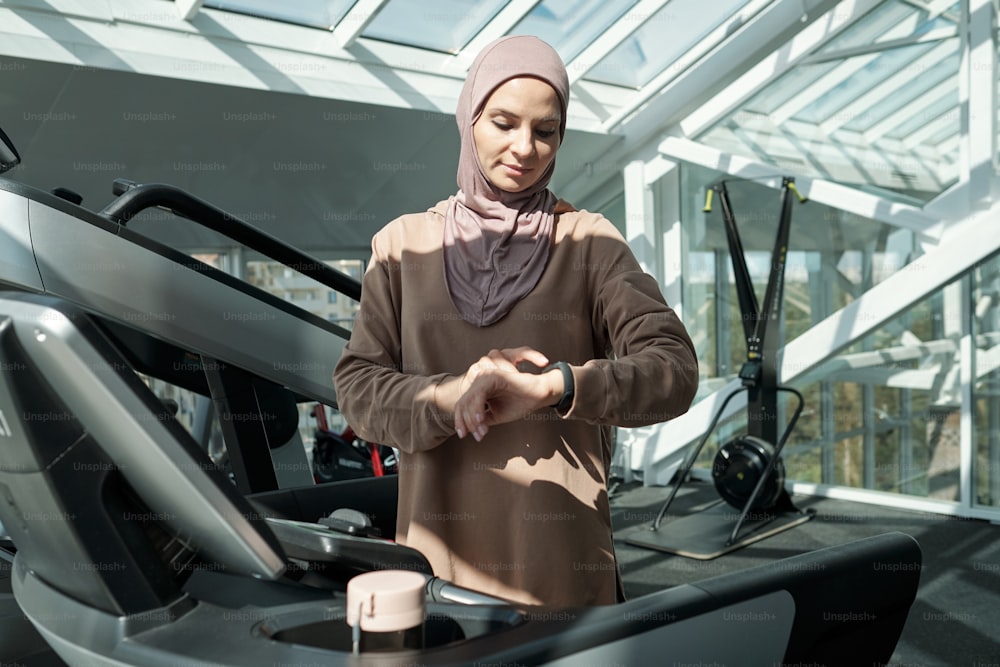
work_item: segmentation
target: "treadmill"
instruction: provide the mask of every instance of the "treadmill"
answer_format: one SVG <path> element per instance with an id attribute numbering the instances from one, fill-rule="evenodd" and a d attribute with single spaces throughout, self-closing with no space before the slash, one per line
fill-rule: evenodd
<path id="1" fill-rule="evenodd" d="M 612 606 L 563 609 L 525 607 L 456 586 L 434 576 L 422 553 L 394 543 L 395 477 L 283 487 L 274 472 L 274 452 L 292 442 L 286 408 L 304 399 L 336 404 L 330 377 L 347 332 L 127 228 L 128 219 L 144 206 L 161 206 L 211 225 L 221 212 L 169 186 L 118 185 L 118 199 L 99 213 L 61 197 L 0 178 L 0 282 L 0 452 L 0 518 L 9 533 L 10 592 L 21 613 L 55 657 L 71 665 L 454 665 L 487 664 L 556 665 L 715 661 L 724 664 L 856 664 L 858 646 L 872 664 L 888 663 L 916 594 L 921 553 L 914 539 L 896 532 L 798 556 L 758 568 L 673 588 Z M 424 574 L 427 604 L 423 648 L 353 655 L 346 610 L 346 583 L 358 573 L 399 568 Z M 227 446 L 240 460 L 230 481 L 136 373 L 152 375 L 209 395 L 231 424 L 250 424 L 226 432 Z M 382 536 L 322 519 L 339 507 L 365 512 Z M 9 632 L 0 634 L 0 654 L 7 660 L 40 654 Z M 229 228 L 230 233 L 262 246 L 275 239 Z M 10 164 L 14 149 L 1 135 L 0 165 Z M 308 267 L 278 241 L 270 250 Z M 261 313 L 260 318 L 226 319 L 226 311 Z M 355 287 L 337 277 L 327 278 L 347 292 Z M 326 369 L 297 361 L 329 359 Z"/>

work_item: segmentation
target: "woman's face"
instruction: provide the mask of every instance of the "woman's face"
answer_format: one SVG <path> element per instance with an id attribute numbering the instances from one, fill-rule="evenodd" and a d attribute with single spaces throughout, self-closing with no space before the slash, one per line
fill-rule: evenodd
<path id="1" fill-rule="evenodd" d="M 485 174 L 494 186 L 509 192 L 521 192 L 537 182 L 554 158 L 560 142 L 559 133 L 561 114 L 558 95 L 549 84 L 533 77 L 521 77 L 508 80 L 495 89 L 487 100 L 479 117 L 473 127 L 473 135 L 479 162 Z"/>

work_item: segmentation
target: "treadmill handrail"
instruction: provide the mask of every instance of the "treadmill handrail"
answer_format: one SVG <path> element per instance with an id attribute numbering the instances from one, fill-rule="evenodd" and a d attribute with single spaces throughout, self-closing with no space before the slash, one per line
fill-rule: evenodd
<path id="1" fill-rule="evenodd" d="M 360 300 L 361 284 L 358 280 L 317 260 L 303 251 L 245 222 L 238 217 L 200 199 L 174 186 L 159 183 L 135 184 L 119 178 L 115 183 L 117 193 L 123 188 L 128 188 L 99 213 L 103 216 L 122 225 L 147 208 L 159 207 L 204 226 L 267 256 L 355 300 Z"/>

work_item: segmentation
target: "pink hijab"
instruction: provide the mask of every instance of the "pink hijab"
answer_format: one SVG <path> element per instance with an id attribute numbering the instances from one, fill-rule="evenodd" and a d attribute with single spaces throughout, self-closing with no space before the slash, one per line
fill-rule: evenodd
<path id="1" fill-rule="evenodd" d="M 565 133 L 569 84 L 565 66 L 555 50 L 539 38 L 528 36 L 507 36 L 493 42 L 482 50 L 471 66 L 457 105 L 456 115 L 461 141 L 457 180 L 459 191 L 447 201 L 443 252 L 446 283 L 453 303 L 465 321 L 480 327 L 491 325 L 504 317 L 518 301 L 531 292 L 543 273 L 549 254 L 557 198 L 546 188 L 556 165 L 554 159 L 536 183 L 522 192 L 508 192 L 494 186 L 485 175 L 479 162 L 473 136 L 473 127 L 491 93 L 506 80 L 521 76 L 531 76 L 545 81 L 557 92 L 561 108 L 560 145 Z"/>

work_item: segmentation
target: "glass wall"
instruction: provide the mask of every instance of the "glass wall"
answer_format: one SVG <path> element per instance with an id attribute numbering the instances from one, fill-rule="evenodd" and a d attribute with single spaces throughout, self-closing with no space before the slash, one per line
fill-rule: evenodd
<path id="1" fill-rule="evenodd" d="M 956 502 L 960 500 L 961 340 L 968 330 L 964 305 L 970 276 L 945 286 L 835 356 L 800 386 L 806 405 L 783 453 L 789 480 L 874 490 Z M 783 317 L 777 330 L 766 332 L 787 343 L 915 259 L 920 254 L 913 233 L 812 202 L 794 204 L 785 273 Z M 730 256 L 717 199 L 710 212 L 703 211 L 706 188 L 722 176 L 702 167 L 683 165 L 681 173 L 682 211 L 688 265 L 684 273 L 684 303 L 698 306 L 686 309 L 686 322 L 696 342 L 702 365 L 702 397 L 731 381 L 748 355 Z M 977 392 L 980 502 L 996 503 L 1000 484 L 1000 391 L 1000 353 L 991 367 L 985 359 L 1000 340 L 996 301 L 1000 288 L 1000 265 L 996 261 L 976 272 L 980 360 Z M 726 184 L 758 303 L 762 301 L 771 270 L 771 257 L 780 211 L 780 192 L 757 182 L 732 180 Z M 746 416 L 742 410 L 719 426 L 700 457 L 700 465 L 709 465 L 719 444 L 746 430 Z M 795 406 L 787 401 L 779 406 L 779 421 L 784 424 Z"/>
<path id="2" fill-rule="evenodd" d="M 766 333 L 788 342 L 844 306 L 918 256 L 919 252 L 913 233 L 814 202 L 801 203 L 794 201 L 784 279 L 784 317 L 779 328 Z M 748 355 L 723 219 L 718 201 L 714 201 L 711 212 L 705 212 L 706 189 L 724 176 L 717 171 L 685 164 L 681 169 L 681 216 L 685 236 L 684 303 L 696 305 L 686 309 L 685 321 L 695 340 L 702 366 L 702 395 L 710 393 L 733 377 Z M 762 304 L 771 269 L 771 257 L 780 214 L 781 192 L 754 181 L 727 179 L 727 188 L 757 300 Z"/>
<path id="3" fill-rule="evenodd" d="M 946 321 L 946 312 L 961 312 L 962 281 L 945 286 L 836 356 L 817 373 L 823 379 L 800 388 L 807 397 L 807 406 L 786 448 L 786 468 L 790 479 L 911 495 L 955 502 L 960 501 L 960 437 L 961 401 L 959 361 L 962 320 Z"/>

